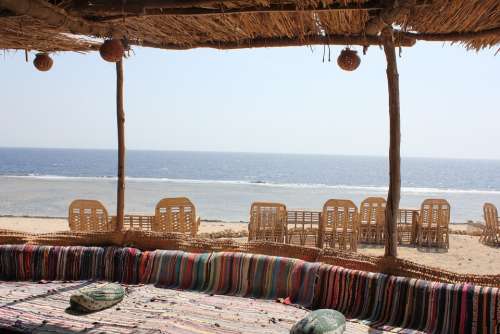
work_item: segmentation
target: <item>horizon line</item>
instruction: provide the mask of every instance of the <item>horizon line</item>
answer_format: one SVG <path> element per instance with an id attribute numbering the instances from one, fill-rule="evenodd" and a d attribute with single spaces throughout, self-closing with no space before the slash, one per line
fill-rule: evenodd
<path id="1" fill-rule="evenodd" d="M 133 148 L 129 148 L 125 151 L 162 152 L 171 152 L 194 153 L 225 153 L 229 154 L 233 153 L 238 154 L 251 154 L 274 155 L 298 155 L 321 156 L 353 157 L 385 158 L 388 159 L 388 155 L 353 154 L 318 153 L 316 152 L 307 153 L 301 152 L 302 153 L 292 152 L 269 152 L 247 151 L 223 150 L 193 150 L 171 149 L 153 149 Z M 47 147 L 25 146 L 4 146 L 0 145 L 0 149 L 29 149 L 52 150 L 70 150 L 93 151 L 117 151 L 117 148 L 108 148 L 70 147 Z M 422 156 L 409 156 L 401 155 L 401 158 L 410 159 L 425 159 L 448 160 L 465 160 L 488 161 L 500 161 L 500 158 L 468 158 L 450 157 L 442 156 L 444 157 Z"/>

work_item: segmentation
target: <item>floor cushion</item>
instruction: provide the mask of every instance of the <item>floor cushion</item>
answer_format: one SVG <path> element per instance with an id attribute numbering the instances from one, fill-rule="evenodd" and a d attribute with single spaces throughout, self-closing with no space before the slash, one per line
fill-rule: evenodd
<path id="1" fill-rule="evenodd" d="M 112 306 L 120 302 L 123 298 L 125 294 L 125 290 L 121 285 L 113 283 L 108 283 L 95 287 L 87 288 L 83 288 L 71 295 L 70 300 L 71 308 L 76 311 L 88 312 L 92 312 L 104 309 Z"/>
<path id="2" fill-rule="evenodd" d="M 293 326 L 289 334 L 340 334 L 344 333 L 346 326 L 346 320 L 343 314 L 337 311 L 329 309 L 320 309 L 309 313 L 306 317 L 302 319 Z"/>

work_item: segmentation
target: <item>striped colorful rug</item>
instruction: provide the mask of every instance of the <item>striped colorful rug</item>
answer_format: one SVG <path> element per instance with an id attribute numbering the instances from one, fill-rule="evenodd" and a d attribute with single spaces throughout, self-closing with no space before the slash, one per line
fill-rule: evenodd
<path id="1" fill-rule="evenodd" d="M 271 299 L 288 296 L 292 303 L 299 304 L 307 307 L 311 306 L 313 300 L 316 275 L 319 268 L 319 263 L 311 263 L 294 259 L 251 254 L 222 252 L 213 254 L 210 263 L 210 280 L 206 291 L 211 293 L 226 294 L 248 297 Z"/>
<path id="2" fill-rule="evenodd" d="M 156 250 L 151 256 L 147 265 L 147 270 L 142 280 L 145 283 L 149 283 L 154 284 L 159 287 L 188 289 L 191 290 L 203 290 L 208 281 L 210 253 L 206 253 L 198 254 L 179 251 L 172 251 Z"/>
<path id="3" fill-rule="evenodd" d="M 288 333 L 293 324 L 308 314 L 307 310 L 285 305 L 268 300 L 204 294 L 196 292 L 159 288 L 149 285 L 130 285 L 126 286 L 128 292 L 123 301 L 111 308 L 85 315 L 75 314 L 68 310 L 70 295 L 79 288 L 92 286 L 100 282 L 89 283 L 88 281 L 67 283 L 55 282 L 43 284 L 27 282 L 0 282 L 0 333 L 7 329 L 36 334 L 46 333 L 131 334 L 193 334 L 234 334 L 238 333 L 253 334 L 263 334 Z M 346 334 L 381 333 L 362 324 L 348 321 Z"/>
<path id="4" fill-rule="evenodd" d="M 499 289 L 495 288 L 475 286 L 468 284 L 460 284 L 454 285 L 352 270 L 329 265 L 321 265 L 319 272 L 318 290 L 322 292 L 317 298 L 314 306 L 320 308 L 331 308 L 339 311 L 350 318 L 364 319 L 363 323 L 388 331 L 406 333 L 410 331 L 404 328 L 416 329 L 426 333 L 479 333 L 500 334 L 500 294 Z"/>
<path id="5" fill-rule="evenodd" d="M 498 288 L 483 287 L 466 284 L 451 285 L 346 269 L 339 267 L 287 258 L 241 253 L 191 253 L 159 250 L 145 253 L 133 248 L 101 247 L 62 247 L 19 245 L 14 246 L 2 245 L 0 249 L 0 280 L 28 280 L 103 280 L 131 284 L 143 283 L 163 287 L 202 291 L 212 294 L 223 294 L 266 299 L 285 298 L 292 303 L 314 308 L 332 308 L 340 311 L 348 317 L 387 331 L 407 333 L 418 331 L 433 333 L 477 333 L 500 334 L 500 292 Z"/>

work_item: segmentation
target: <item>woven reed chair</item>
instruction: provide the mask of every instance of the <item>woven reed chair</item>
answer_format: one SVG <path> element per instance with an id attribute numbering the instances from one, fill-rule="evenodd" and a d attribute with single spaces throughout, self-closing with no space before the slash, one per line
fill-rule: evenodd
<path id="1" fill-rule="evenodd" d="M 177 198 L 165 198 L 159 201 L 155 209 L 155 216 L 151 225 L 151 230 L 157 232 L 175 232 L 188 234 L 192 236 L 196 236 L 200 222 L 200 220 L 196 215 L 196 209 L 192 202 L 188 198 L 182 197 Z"/>
<path id="2" fill-rule="evenodd" d="M 308 243 L 308 239 L 312 239 L 314 243 L 314 246 L 318 246 L 319 236 L 319 229 L 321 218 L 321 213 L 313 211 L 294 210 L 292 211 L 287 211 L 286 243 L 289 244 L 298 244 L 303 246 Z M 298 238 L 298 243 L 296 241 Z"/>
<path id="3" fill-rule="evenodd" d="M 485 226 L 480 240 L 487 244 L 499 246 L 500 244 L 500 220 L 498 216 L 498 212 L 496 207 L 491 203 L 485 203 L 483 207 L 483 211 L 485 222 Z"/>
<path id="4" fill-rule="evenodd" d="M 320 240 L 321 247 L 325 243 L 332 248 L 338 247 L 339 249 L 346 250 L 357 251 L 358 231 L 358 210 L 355 204 L 349 200 L 331 199 L 324 203 L 320 231 Z"/>
<path id="5" fill-rule="evenodd" d="M 79 199 L 72 202 L 69 207 L 68 220 L 70 231 L 77 232 L 104 232 L 115 231 L 116 227 L 115 221 L 110 220 L 107 210 L 102 203 L 96 200 L 85 200 Z"/>
<path id="6" fill-rule="evenodd" d="M 283 243 L 286 235 L 286 205 L 279 203 L 256 202 L 251 205 L 250 215 L 249 232 L 248 240 L 263 240 Z"/>
<path id="7" fill-rule="evenodd" d="M 386 199 L 379 197 L 369 197 L 362 201 L 359 210 L 359 241 L 364 243 L 377 244 L 384 244 L 384 229 L 385 215 Z"/>
<path id="8" fill-rule="evenodd" d="M 416 241 L 417 237 L 418 214 L 418 210 L 408 209 L 400 209 L 399 212 L 397 224 L 398 232 L 398 240 L 399 244 L 404 245 L 414 245 Z"/>
<path id="9" fill-rule="evenodd" d="M 420 247 L 425 246 L 430 247 L 432 246 L 440 248 L 449 248 L 449 233 L 450 211 L 450 205 L 445 199 L 427 199 L 422 203 L 419 217 L 418 232 L 418 244 Z"/>

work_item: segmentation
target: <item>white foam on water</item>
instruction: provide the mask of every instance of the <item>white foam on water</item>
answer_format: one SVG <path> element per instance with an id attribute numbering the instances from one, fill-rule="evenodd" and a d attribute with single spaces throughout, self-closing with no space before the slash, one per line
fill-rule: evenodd
<path id="1" fill-rule="evenodd" d="M 160 182 L 184 184 L 214 184 L 237 185 L 243 185 L 255 187 L 289 188 L 296 189 L 331 189 L 351 191 L 363 191 L 373 193 L 387 193 L 388 187 L 384 186 L 360 185 L 336 185 L 318 184 L 296 183 L 277 183 L 261 181 L 233 180 L 210 180 L 188 179 L 157 178 L 139 177 L 126 177 L 127 182 L 147 182 L 156 183 Z M 474 189 L 458 189 L 444 188 L 422 187 L 402 187 L 401 192 L 408 194 L 473 194 L 500 195 L 500 190 Z M 117 177 L 111 176 L 69 176 L 28 174 L 30 175 L 6 175 L 0 176 L 2 178 L 36 179 L 58 181 L 115 181 Z"/>

